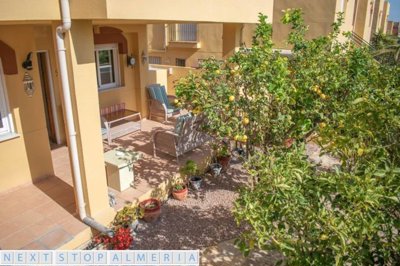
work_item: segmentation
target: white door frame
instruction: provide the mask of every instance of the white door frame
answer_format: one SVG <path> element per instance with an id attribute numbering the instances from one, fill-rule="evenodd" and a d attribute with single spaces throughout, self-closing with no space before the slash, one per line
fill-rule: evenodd
<path id="1" fill-rule="evenodd" d="M 36 52 L 38 53 L 36 54 L 43 53 L 45 54 L 46 62 L 46 72 L 48 80 L 50 95 L 51 107 L 53 119 L 55 130 L 56 140 L 57 144 L 61 144 L 60 132 L 59 128 L 59 124 L 57 112 L 55 96 L 53 82 L 51 67 L 49 56 L 49 54 L 47 50 L 40 50 Z"/>

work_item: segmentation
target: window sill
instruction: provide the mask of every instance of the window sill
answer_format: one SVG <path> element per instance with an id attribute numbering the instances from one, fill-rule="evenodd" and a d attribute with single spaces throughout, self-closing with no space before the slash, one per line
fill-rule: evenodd
<path id="1" fill-rule="evenodd" d="M 123 89 L 126 87 L 124 86 L 119 86 L 117 87 L 108 88 L 104 89 L 98 89 L 98 92 L 99 94 L 109 92 L 116 90 Z"/>
<path id="2" fill-rule="evenodd" d="M 12 132 L 11 133 L 1 134 L 0 137 L 0 143 L 3 142 L 13 139 L 21 137 L 19 136 L 21 135 Z"/>
<path id="3" fill-rule="evenodd" d="M 201 47 L 201 43 L 198 41 L 170 41 L 168 45 L 169 48 L 183 48 L 196 49 L 200 49 Z"/>

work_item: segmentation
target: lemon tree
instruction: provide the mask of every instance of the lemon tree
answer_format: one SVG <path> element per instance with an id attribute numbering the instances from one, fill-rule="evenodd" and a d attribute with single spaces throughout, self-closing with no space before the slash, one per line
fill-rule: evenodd
<path id="1" fill-rule="evenodd" d="M 217 137 L 246 141 L 248 145 L 249 156 L 245 164 L 248 174 L 257 182 L 254 186 L 242 188 L 233 212 L 238 222 L 245 225 L 247 229 L 236 243 L 246 255 L 255 247 L 267 250 L 277 250 L 285 254 L 285 264 L 292 265 L 394 265 L 400 260 L 400 70 L 399 65 L 379 64 L 367 48 L 354 46 L 350 41 L 338 42 L 342 17 L 333 26 L 330 35 L 310 40 L 305 39 L 307 29 L 300 10 L 294 9 L 285 12 L 282 20 L 293 28 L 287 39 L 293 48 L 291 57 L 287 58 L 272 50 L 271 27 L 262 14 L 250 49 L 242 48 L 228 59 L 221 61 L 212 58 L 204 62 L 201 73 L 187 76 L 177 84 L 177 95 L 181 103 L 190 110 L 205 117 L 205 130 Z M 319 144 L 323 153 L 328 153 L 340 159 L 340 167 L 322 172 L 315 164 L 311 163 L 305 154 L 305 146 L 311 141 Z"/>

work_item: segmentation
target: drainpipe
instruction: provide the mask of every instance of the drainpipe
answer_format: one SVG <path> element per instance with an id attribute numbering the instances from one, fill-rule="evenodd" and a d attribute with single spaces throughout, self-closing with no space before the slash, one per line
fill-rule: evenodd
<path id="1" fill-rule="evenodd" d="M 78 153 L 75 127 L 74 122 L 71 99 L 66 57 L 66 51 L 64 41 L 64 34 L 70 30 L 71 26 L 71 22 L 69 4 L 69 0 L 60 0 L 62 24 L 56 28 L 56 37 L 57 49 L 59 60 L 60 74 L 65 108 L 65 112 L 68 134 L 69 144 L 69 148 L 71 156 L 71 163 L 74 180 L 76 194 L 80 219 L 86 224 L 99 231 L 112 237 L 113 236 L 113 232 L 105 226 L 96 221 L 92 217 L 87 216 L 85 206 L 80 167 Z"/>

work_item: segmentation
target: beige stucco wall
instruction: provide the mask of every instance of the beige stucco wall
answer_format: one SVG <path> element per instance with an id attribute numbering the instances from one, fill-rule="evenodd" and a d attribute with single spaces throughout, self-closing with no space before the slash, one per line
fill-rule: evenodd
<path id="1" fill-rule="evenodd" d="M 198 67 L 198 59 L 205 59 L 212 56 L 218 58 L 222 58 L 222 24 L 198 24 L 198 43 L 201 48 L 195 48 L 196 45 L 190 45 L 193 47 L 184 47 L 183 44 L 180 48 L 178 43 L 174 43 L 166 42 L 167 45 L 164 49 L 164 37 L 165 33 L 163 29 L 168 30 L 162 26 L 165 24 L 161 24 L 157 25 L 152 25 L 148 27 L 149 32 L 148 35 L 148 39 L 150 51 L 150 56 L 156 56 L 161 58 L 161 63 L 168 65 L 175 65 L 177 58 L 186 60 L 186 67 Z"/>
<path id="2" fill-rule="evenodd" d="M 386 2 L 385 0 L 383 8 L 383 13 L 381 22 L 380 27 L 383 31 L 384 30 L 387 28 L 388 17 L 390 12 L 390 4 L 387 0 Z"/>
<path id="3" fill-rule="evenodd" d="M 96 75 L 94 51 L 93 26 L 91 21 L 79 20 L 74 20 L 72 29 L 67 35 L 66 44 L 68 55 L 70 79 L 70 85 L 72 94 L 74 117 L 77 134 L 78 145 L 82 182 L 84 190 L 86 206 L 88 213 L 94 217 L 106 211 L 109 211 L 107 185 L 103 154 L 103 147 L 100 130 L 100 119 L 99 104 Z"/>
<path id="4" fill-rule="evenodd" d="M 335 17 L 336 4 L 337 0 L 324 0 L 322 5 L 321 0 L 278 0 L 274 1 L 273 16 L 273 40 L 275 47 L 285 49 L 289 48 L 286 42 L 290 29 L 288 25 L 284 25 L 281 21 L 283 14 L 282 10 L 285 10 L 289 8 L 301 8 L 304 13 L 305 24 L 310 26 L 306 38 L 314 38 L 323 35 L 327 35 L 331 29 L 331 25 L 334 21 Z"/>
<path id="5" fill-rule="evenodd" d="M 253 24 L 255 23 L 251 24 L 244 24 L 242 30 L 242 36 L 241 40 L 242 44 L 243 45 L 248 48 L 250 48 L 252 45 L 253 37 L 257 24 Z"/>
<path id="6" fill-rule="evenodd" d="M 50 47 L 44 43 L 52 43 L 52 37 L 50 32 L 49 26 L 0 26 L 0 39 L 9 45 L 15 50 L 17 58 L 18 74 L 14 75 L 5 75 L 5 80 L 7 89 L 9 104 L 13 118 L 16 131 L 20 136 L 6 141 L 0 142 L 0 191 L 6 190 L 15 186 L 31 182 L 43 177 L 53 174 L 53 170 L 49 143 L 44 112 L 44 106 L 41 89 L 36 54 L 34 53 L 32 57 L 33 65 L 33 70 L 29 71 L 34 81 L 36 90 L 33 97 L 28 97 L 24 91 L 22 81 L 25 70 L 21 66 L 28 53 L 40 50 L 46 50 Z M 54 62 L 54 55 L 53 51 L 49 51 L 51 62 Z"/>
<path id="7" fill-rule="evenodd" d="M 134 1 L 128 0 L 107 0 L 107 16 L 111 19 L 134 19 L 148 21 L 154 20 L 163 21 L 221 22 L 242 23 L 256 23 L 259 11 L 265 14 L 272 19 L 273 0 L 254 0 L 250 2 L 243 0 L 238 0 L 234 1 L 228 0 L 171 0 L 167 1 L 163 0 L 138 0 Z"/>
<path id="8" fill-rule="evenodd" d="M 122 73 L 121 78 L 122 85 L 118 88 L 111 89 L 104 91 L 98 93 L 100 107 L 104 107 L 118 103 L 124 102 L 126 103 L 126 107 L 141 112 L 142 117 L 146 117 L 148 112 L 147 107 L 147 101 L 145 88 L 147 84 L 148 66 L 148 61 L 144 62 L 142 60 L 142 53 L 148 56 L 147 29 L 146 25 L 122 25 L 116 24 L 111 26 L 119 29 L 123 31 L 123 34 L 127 40 L 128 48 L 128 54 L 134 56 L 136 60 L 136 64 L 133 68 L 127 66 L 127 54 L 120 54 L 119 57 L 120 69 Z"/>
<path id="9" fill-rule="evenodd" d="M 169 94 L 170 95 L 171 94 L 168 86 L 168 68 L 159 68 L 158 65 L 150 65 L 151 69 L 152 70 L 149 70 L 148 80 L 148 84 L 160 84 L 165 86 L 168 95 Z"/>
<path id="10" fill-rule="evenodd" d="M 262 12 L 272 17 L 272 11 L 273 1 L 258 0 L 254 0 L 250 3 L 244 0 L 237 0 L 232 2 L 231 0 L 171 0 L 167 1 L 163 0 L 138 0 L 134 1 L 130 0 L 70 0 L 71 16 L 74 19 L 118 19 L 122 20 L 131 19 L 139 21 L 187 21 L 210 22 L 254 23 L 257 21 L 257 13 Z M 31 20 L 40 21 L 47 20 L 60 20 L 59 1 L 55 0 L 37 0 L 33 1 L 29 0 L 2 0 L 0 3 L 0 21 L 22 21 Z"/>
<path id="11" fill-rule="evenodd" d="M 188 67 L 182 67 L 166 65 L 161 65 L 155 64 L 150 66 L 151 68 L 150 75 L 148 78 L 148 84 L 157 83 L 162 84 L 166 86 L 169 95 L 175 95 L 175 83 L 181 78 L 186 76 L 190 73 L 196 73 L 200 70 Z"/>
<path id="12" fill-rule="evenodd" d="M 60 19 L 59 1 L 55 0 L 37 0 L 33 1 L 27 0 L 17 0 L 19 1 L 11 0 L 0 0 L 0 21 L 15 21 L 38 20 L 56 20 Z"/>
<path id="13" fill-rule="evenodd" d="M 393 30 L 393 26 L 394 22 L 392 21 L 388 21 L 387 23 L 386 32 L 384 32 L 388 35 L 392 35 Z"/>
<path id="14" fill-rule="evenodd" d="M 358 4 L 357 9 L 355 27 L 355 33 L 361 37 L 366 41 L 369 42 L 371 37 L 373 14 L 374 1 L 370 0 L 358 0 Z"/>
<path id="15" fill-rule="evenodd" d="M 158 24 L 148 25 L 148 38 L 150 53 L 151 56 L 156 56 L 161 58 L 161 64 L 171 65 L 175 65 L 176 59 L 178 58 L 186 60 L 186 67 L 198 67 L 199 60 L 214 57 L 220 59 L 233 53 L 241 44 L 251 48 L 252 37 L 257 24 L 240 24 L 226 23 L 222 24 L 218 23 L 200 23 L 198 27 L 199 48 L 177 47 L 176 43 L 170 46 L 168 40 L 165 47 L 165 30 L 167 30 L 164 24 Z"/>
<path id="16" fill-rule="evenodd" d="M 376 33 L 380 31 L 383 31 L 382 25 L 383 17 L 384 2 L 386 2 L 383 0 L 375 0 L 374 12 L 373 19 L 372 30 L 371 34 Z"/>
<path id="17" fill-rule="evenodd" d="M 136 92 L 140 90 L 140 81 L 138 75 L 138 67 L 139 62 L 137 61 L 135 67 L 128 67 L 126 63 L 127 58 L 127 54 L 119 54 L 119 68 L 120 66 L 122 84 L 119 88 L 115 88 L 99 92 L 99 102 L 101 108 L 120 103 L 124 102 L 127 108 L 133 110 L 139 110 L 139 102 L 137 101 L 137 97 Z M 139 56 L 138 45 L 137 47 L 138 39 L 138 33 L 125 33 L 124 35 L 128 42 L 128 50 L 137 60 Z"/>
<path id="18" fill-rule="evenodd" d="M 167 29 L 167 24 L 148 24 L 147 27 L 148 38 L 148 42 L 149 50 L 152 51 L 164 51 L 166 45 L 165 41 L 165 37 Z"/>

